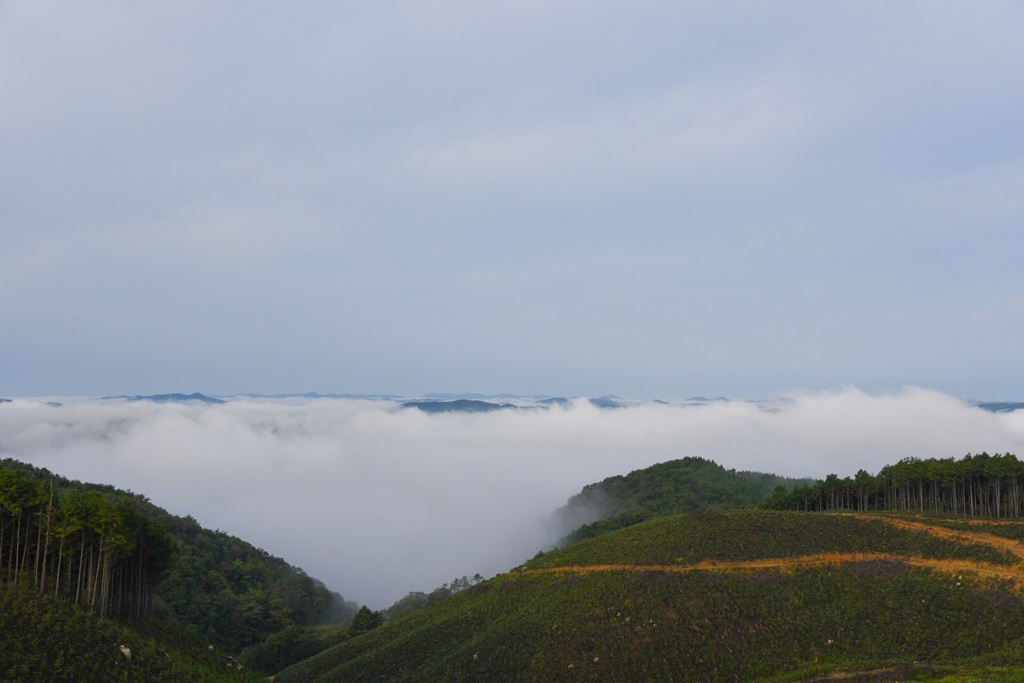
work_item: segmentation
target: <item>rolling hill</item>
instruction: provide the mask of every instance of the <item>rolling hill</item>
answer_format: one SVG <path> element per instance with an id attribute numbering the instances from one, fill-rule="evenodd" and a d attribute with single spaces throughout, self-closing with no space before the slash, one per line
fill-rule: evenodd
<path id="1" fill-rule="evenodd" d="M 539 557 L 511 571 L 325 651 L 278 674 L 278 683 L 322 681 L 570 681 L 593 680 L 736 681 L 916 680 L 1019 680 L 1024 668 L 1022 589 L 1024 582 L 1024 522 L 1008 522 L 981 531 L 958 520 L 878 514 L 827 514 L 748 510 L 667 516 L 606 533 Z"/>
<path id="2" fill-rule="evenodd" d="M 728 469 L 712 461 L 698 457 L 685 457 L 609 478 L 586 486 L 555 513 L 555 523 L 564 535 L 563 545 L 635 524 L 659 516 L 684 513 L 706 508 L 721 509 L 758 506 L 779 486 L 789 490 L 799 485 L 808 485 L 812 480 L 786 478 L 772 474 Z"/>

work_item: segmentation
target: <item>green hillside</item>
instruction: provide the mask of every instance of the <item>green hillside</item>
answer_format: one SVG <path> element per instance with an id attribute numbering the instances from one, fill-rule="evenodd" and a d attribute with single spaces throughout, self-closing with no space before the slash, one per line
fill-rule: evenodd
<path id="1" fill-rule="evenodd" d="M 663 517 L 595 537 L 537 558 L 518 568 L 338 645 L 278 674 L 277 683 L 324 681 L 530 681 L 641 680 L 710 682 L 842 680 L 838 673 L 859 674 L 853 680 L 1020 681 L 1024 672 L 1024 609 L 1021 602 L 1024 548 L 1011 531 L 1001 536 L 938 524 L 928 519 L 880 515 L 818 514 L 748 510 Z"/>
<path id="2" fill-rule="evenodd" d="M 358 608 L 297 567 L 225 532 L 205 529 L 190 517 L 182 518 L 155 511 L 165 522 L 175 550 L 173 560 L 155 593 L 155 614 L 186 629 L 229 651 L 236 652 L 263 640 L 272 634 L 296 626 L 310 626 L 349 621 Z"/>
<path id="3" fill-rule="evenodd" d="M 185 681 L 220 682 L 258 681 L 264 679 L 242 669 L 237 661 L 218 648 L 212 648 L 190 636 L 150 620 L 123 622 L 103 618 L 74 606 L 67 601 L 18 584 L 0 584 L 0 680 L 4 683 L 22 683 L 28 681 L 80 683 L 87 681 L 105 681 L 151 683 L 177 683 Z"/>
<path id="4" fill-rule="evenodd" d="M 812 480 L 787 478 L 771 474 L 727 469 L 709 460 L 697 457 L 686 457 L 631 472 L 624 476 L 614 476 L 585 487 L 556 512 L 557 522 L 567 535 L 563 540 L 563 545 L 635 524 L 659 516 L 685 513 L 706 508 L 720 509 L 758 506 L 779 487 L 788 490 L 798 485 L 809 485 Z"/>

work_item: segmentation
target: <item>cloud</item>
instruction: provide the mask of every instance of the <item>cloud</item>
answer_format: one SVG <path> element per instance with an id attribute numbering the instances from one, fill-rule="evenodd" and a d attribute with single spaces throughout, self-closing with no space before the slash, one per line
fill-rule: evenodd
<path id="1" fill-rule="evenodd" d="M 382 608 L 411 590 L 428 590 L 465 573 L 492 575 L 521 563 L 552 540 L 541 521 L 586 484 L 674 458 L 700 455 L 730 467 L 796 476 L 853 475 L 860 467 L 873 472 L 904 457 L 959 457 L 968 452 L 1024 452 L 1024 413 L 991 414 L 942 393 L 915 388 L 874 396 L 852 388 L 828 393 L 796 393 L 766 406 L 736 401 L 689 407 L 651 403 L 609 411 L 579 401 L 563 409 L 429 415 L 384 402 L 333 400 L 236 400 L 217 406 L 136 403 L 77 399 L 57 409 L 31 399 L 0 405 L 0 452 L 75 479 L 108 483 L 141 493 L 177 515 L 191 514 L 204 525 L 233 533 L 301 567 L 347 597 Z"/>

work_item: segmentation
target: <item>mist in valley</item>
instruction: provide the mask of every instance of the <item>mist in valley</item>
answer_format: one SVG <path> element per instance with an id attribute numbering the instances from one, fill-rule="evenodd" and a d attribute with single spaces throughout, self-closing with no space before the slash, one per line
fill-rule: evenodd
<path id="1" fill-rule="evenodd" d="M 462 575 L 493 575 L 516 566 L 552 544 L 565 530 L 551 524 L 551 514 L 586 484 L 671 459 L 698 455 L 728 467 L 797 477 L 853 474 L 862 467 L 872 473 L 905 457 L 959 457 L 969 452 L 1024 452 L 1024 411 L 991 413 L 944 393 L 915 388 L 882 395 L 849 388 L 830 392 L 793 393 L 768 402 L 718 401 L 697 405 L 647 402 L 609 410 L 579 399 L 562 406 L 489 412 L 429 414 L 388 401 L 325 399 L 234 399 L 222 405 L 50 397 L 18 400 L 0 405 L 0 456 L 16 458 L 73 479 L 110 484 L 142 494 L 174 514 L 194 516 L 202 525 L 234 534 L 298 566 L 348 598 L 381 609 L 413 590 L 427 591 Z"/>

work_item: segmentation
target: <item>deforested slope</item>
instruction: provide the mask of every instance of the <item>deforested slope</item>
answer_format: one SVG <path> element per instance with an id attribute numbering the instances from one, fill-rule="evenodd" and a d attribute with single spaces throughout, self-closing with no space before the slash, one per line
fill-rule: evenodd
<path id="1" fill-rule="evenodd" d="M 940 675 L 982 656 L 1003 656 L 1013 668 L 1024 617 L 1020 596 L 1021 560 L 1008 546 L 987 542 L 990 536 L 934 531 L 926 520 L 913 527 L 886 516 L 741 511 L 666 517 L 605 534 L 537 558 L 520 567 L 340 645 L 278 674 L 277 681 L 504 681 L 645 680 L 702 681 L 813 680 L 836 672 L 895 671 L 901 677 Z"/>

